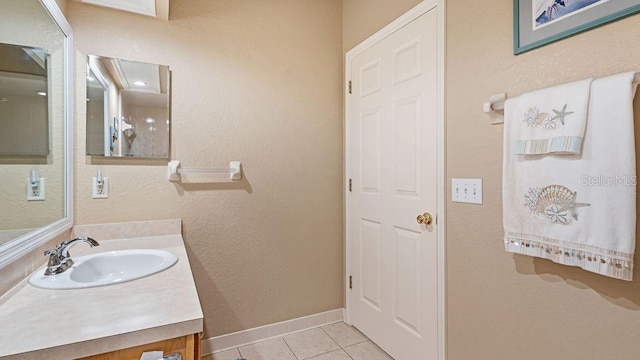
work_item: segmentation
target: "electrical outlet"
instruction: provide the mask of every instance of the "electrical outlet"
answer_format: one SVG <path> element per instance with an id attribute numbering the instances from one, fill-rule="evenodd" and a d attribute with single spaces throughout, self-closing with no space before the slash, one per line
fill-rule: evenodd
<path id="1" fill-rule="evenodd" d="M 109 188 L 108 177 L 103 177 L 102 184 L 98 184 L 97 178 L 93 176 L 93 198 L 96 199 L 104 199 L 108 198 L 108 190 Z"/>
<path id="2" fill-rule="evenodd" d="M 452 201 L 456 202 L 478 204 L 482 204 L 482 179 L 460 179 L 452 178 Z"/>
<path id="3" fill-rule="evenodd" d="M 27 197 L 27 201 L 45 201 L 45 178 L 39 178 L 39 185 L 36 187 L 32 186 L 31 179 L 27 179 L 26 189 Z"/>

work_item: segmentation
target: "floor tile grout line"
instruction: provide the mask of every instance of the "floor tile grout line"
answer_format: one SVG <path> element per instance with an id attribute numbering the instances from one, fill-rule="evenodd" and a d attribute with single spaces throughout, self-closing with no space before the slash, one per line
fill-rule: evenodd
<path id="1" fill-rule="evenodd" d="M 269 340 L 273 340 L 282 339 L 282 340 L 290 351 L 296 360 L 307 360 L 316 357 L 328 354 L 339 350 L 346 354 L 349 359 L 354 360 L 356 359 L 347 352 L 346 348 L 352 347 L 363 343 L 370 342 L 375 346 L 379 348 L 374 342 L 365 335 L 361 333 L 358 329 L 352 326 L 345 323 L 347 325 L 354 328 L 356 330 L 364 337 L 364 339 L 348 345 L 343 346 L 326 331 L 323 327 L 330 324 L 321 325 L 316 327 L 320 329 L 334 344 L 338 346 L 338 349 L 331 350 L 326 352 L 314 355 L 310 357 L 303 358 L 298 356 L 293 350 L 286 340 L 284 336 L 276 337 L 257 342 L 258 343 L 263 342 Z M 239 347 L 228 349 L 231 350 L 235 349 L 240 356 L 240 359 L 245 359 Z M 307 329 L 295 333 L 307 331 L 313 329 Z"/>
<path id="2" fill-rule="evenodd" d="M 293 350 L 289 344 L 287 342 L 284 336 L 281 338 L 287 347 L 291 352 L 293 355 L 297 360 L 301 360 L 298 356 Z"/>
<path id="3" fill-rule="evenodd" d="M 330 338 L 337 344 L 342 352 L 346 354 L 349 358 L 350 359 L 354 360 L 354 359 L 345 349 L 345 347 L 356 345 L 367 341 L 371 341 L 363 334 L 363 336 L 365 336 L 365 340 L 349 345 L 348 345 L 344 347 L 339 344 L 323 327 L 326 326 L 325 324 L 324 326 L 320 326 L 320 329 Z M 349 325 L 345 323 L 346 325 L 350 326 L 352 325 Z M 358 329 L 354 327 L 354 329 L 356 329 L 357 330 Z M 359 329 L 358 332 L 360 332 Z"/>
<path id="4" fill-rule="evenodd" d="M 301 330 L 297 330 L 290 332 L 288 332 L 280 336 L 277 335 L 272 337 L 268 336 L 265 338 L 248 342 L 235 347 L 239 349 L 241 347 L 258 343 L 279 338 L 283 338 L 283 337 L 318 328 L 321 328 L 322 326 L 326 326 L 338 323 L 344 323 L 344 320 L 337 320 L 333 321 L 319 325 L 315 325 L 311 327 L 305 328 Z M 234 346 L 229 348 L 225 348 L 218 350 L 214 350 L 211 354 L 215 353 L 234 349 Z"/>
<path id="5" fill-rule="evenodd" d="M 344 349 L 348 347 L 354 346 L 366 342 L 370 341 L 375 344 L 373 341 L 368 338 L 365 339 L 352 344 L 347 345 L 343 347 L 340 348 L 343 349 Z"/>
<path id="6" fill-rule="evenodd" d="M 338 349 L 336 349 L 325 352 L 308 357 L 304 358 L 298 358 L 298 356 L 291 348 L 284 337 L 282 337 L 282 338 L 285 343 L 289 348 L 297 359 L 300 360 L 311 359 L 315 357 L 327 354 L 333 352 L 333 351 L 342 350 L 341 346 L 337 343 L 337 341 L 332 338 L 327 332 L 322 329 L 323 325 L 310 329 L 306 330 L 306 331 L 314 329 L 320 329 L 337 347 L 338 345 Z"/>
<path id="7" fill-rule="evenodd" d="M 347 351 L 343 349 L 343 351 L 350 359 L 355 360 Z"/>
<path id="8" fill-rule="evenodd" d="M 368 341 L 374 342 L 356 328 L 351 325 L 347 325 L 352 327 L 356 330 L 364 337 L 364 339 L 348 345 L 345 345 L 344 347 L 339 344 L 338 344 L 343 350 L 348 347 L 354 346 Z"/>
<path id="9" fill-rule="evenodd" d="M 353 359 L 345 351 L 341 349 L 335 349 L 326 352 L 314 355 L 310 357 L 303 358 L 298 360 L 309 360 L 314 358 L 317 357 L 324 355 L 329 354 L 333 352 L 340 351 L 342 351 L 349 356 L 349 358 Z"/>
<path id="10" fill-rule="evenodd" d="M 325 325 L 321 326 L 320 329 L 335 342 L 337 343 L 340 348 L 344 350 L 344 348 L 362 343 L 367 341 L 371 341 L 367 336 L 362 333 L 362 332 L 352 325 L 345 324 L 347 323 L 341 322 L 348 326 L 351 327 L 360 333 L 364 338 L 364 340 L 356 342 L 355 343 L 344 346 L 344 347 L 337 342 L 323 327 L 327 325 Z"/>
<path id="11" fill-rule="evenodd" d="M 341 349 L 342 349 L 342 347 L 338 342 L 337 340 L 333 338 L 330 334 L 325 331 L 322 326 L 320 328 L 325 334 L 326 335 Z"/>

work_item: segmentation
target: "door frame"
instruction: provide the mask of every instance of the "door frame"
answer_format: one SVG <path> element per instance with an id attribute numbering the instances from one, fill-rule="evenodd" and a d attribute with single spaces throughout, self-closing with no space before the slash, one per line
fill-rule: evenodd
<path id="1" fill-rule="evenodd" d="M 345 86 L 344 91 L 345 111 L 344 118 L 345 180 L 345 228 L 344 239 L 346 252 L 345 257 L 345 299 L 346 303 L 345 322 L 351 325 L 351 303 L 349 293 L 349 276 L 352 272 L 351 254 L 352 256 L 351 221 L 350 214 L 351 206 L 348 182 L 351 177 L 350 146 L 350 128 L 351 120 L 350 116 L 351 104 L 349 93 L 349 81 L 352 77 L 352 69 L 351 65 L 355 57 L 416 19 L 431 10 L 436 9 L 438 22 L 437 54 L 436 77 L 438 93 L 436 114 L 437 129 L 436 180 L 436 199 L 437 203 L 436 216 L 436 231 L 438 252 L 437 257 L 437 300 L 438 314 L 437 329 L 438 359 L 442 360 L 446 359 L 446 255 L 445 251 L 446 229 L 445 199 L 446 195 L 445 150 L 445 136 L 446 132 L 445 113 L 445 0 L 425 0 L 347 52 L 345 62 Z"/>

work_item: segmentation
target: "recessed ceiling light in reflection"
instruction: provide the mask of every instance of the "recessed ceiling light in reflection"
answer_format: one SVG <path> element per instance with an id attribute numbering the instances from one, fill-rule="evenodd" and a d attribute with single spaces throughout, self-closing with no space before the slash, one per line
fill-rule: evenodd
<path id="1" fill-rule="evenodd" d="M 47 93 L 44 91 L 35 91 L 36 94 L 42 96 L 47 96 Z"/>
<path id="2" fill-rule="evenodd" d="M 145 120 L 147 123 L 151 123 L 150 124 L 155 122 L 154 119 L 150 118 L 148 118 Z"/>
<path id="3" fill-rule="evenodd" d="M 133 82 L 135 83 L 133 84 L 140 87 L 146 86 L 147 84 L 146 82 L 138 80 L 138 81 Z"/>

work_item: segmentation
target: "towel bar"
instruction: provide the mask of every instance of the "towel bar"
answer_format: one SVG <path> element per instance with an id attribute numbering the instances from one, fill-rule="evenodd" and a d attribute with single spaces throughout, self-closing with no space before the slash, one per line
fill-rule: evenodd
<path id="1" fill-rule="evenodd" d="M 181 180 L 180 174 L 197 174 L 195 173 L 203 174 L 212 173 L 229 174 L 230 180 L 242 180 L 241 167 L 241 161 L 231 161 L 228 168 L 180 168 L 180 161 L 176 160 L 173 160 L 168 163 L 168 168 L 167 172 L 168 180 L 173 182 L 177 182 Z"/>
<path id="2" fill-rule="evenodd" d="M 504 110 L 504 104 L 507 98 L 507 93 L 496 94 L 491 96 L 488 101 L 483 103 L 483 111 L 488 114 L 495 113 L 498 111 Z M 634 77 L 633 84 L 640 84 L 640 73 L 636 73 Z M 505 122 L 502 120 L 501 120 L 491 122 L 492 125 L 498 124 L 502 124 Z"/>

